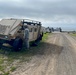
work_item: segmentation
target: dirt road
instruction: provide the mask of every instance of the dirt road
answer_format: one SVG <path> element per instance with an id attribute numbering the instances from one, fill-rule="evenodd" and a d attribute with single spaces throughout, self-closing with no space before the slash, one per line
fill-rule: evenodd
<path id="1" fill-rule="evenodd" d="M 76 75 L 76 40 L 67 34 L 65 33 L 54 33 L 51 37 L 50 35 L 47 41 L 48 42 L 45 42 L 43 47 L 42 47 L 40 51 L 42 51 L 37 54 L 38 55 L 33 56 L 32 60 L 29 60 L 31 61 L 26 63 L 24 62 L 22 63 L 18 69 L 11 74 L 12 75 Z"/>

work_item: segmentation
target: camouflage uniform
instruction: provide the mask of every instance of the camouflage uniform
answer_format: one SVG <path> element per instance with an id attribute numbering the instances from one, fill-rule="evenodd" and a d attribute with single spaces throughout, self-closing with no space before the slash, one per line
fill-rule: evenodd
<path id="1" fill-rule="evenodd" d="M 29 48 L 29 29 L 27 28 L 25 28 L 24 33 L 24 44 L 27 49 Z"/>

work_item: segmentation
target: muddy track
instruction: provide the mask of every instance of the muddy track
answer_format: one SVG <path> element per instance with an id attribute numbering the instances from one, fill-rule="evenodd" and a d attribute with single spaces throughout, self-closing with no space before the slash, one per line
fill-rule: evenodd
<path id="1" fill-rule="evenodd" d="M 76 75 L 76 40 L 67 34 L 61 33 L 55 33 L 51 36 L 50 34 L 48 39 L 44 44 L 42 48 L 41 48 L 39 53 L 37 55 L 33 56 L 33 58 L 29 61 L 31 62 L 23 62 L 17 70 L 11 73 L 11 75 Z"/>

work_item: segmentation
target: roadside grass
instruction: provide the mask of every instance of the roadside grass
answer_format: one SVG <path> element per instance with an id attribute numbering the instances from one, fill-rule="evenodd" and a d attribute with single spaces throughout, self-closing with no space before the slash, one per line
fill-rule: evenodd
<path id="1" fill-rule="evenodd" d="M 75 36 L 76 36 L 76 33 L 70 33 L 70 35 Z"/>
<path id="2" fill-rule="evenodd" d="M 21 51 L 18 52 L 12 51 L 7 51 L 7 53 L 4 53 L 5 50 L 2 50 L 1 48 L 0 53 L 0 74 L 5 75 L 9 75 L 11 71 L 12 72 L 15 71 L 17 68 L 19 63 L 20 64 L 22 62 L 27 62 L 25 61 L 29 62 L 31 60 L 32 56 L 36 55 L 40 53 L 41 47 L 45 46 L 44 45 L 44 42 L 47 40 L 49 35 L 52 35 L 49 33 L 48 33 L 44 34 L 44 35 L 41 42 L 40 42 L 38 46 L 33 46 L 29 48 L 31 49 L 27 49 L 23 48 Z"/>
<path id="3" fill-rule="evenodd" d="M 43 40 L 43 42 L 47 40 L 49 34 L 50 35 L 52 33 L 45 33 L 47 34 L 43 34 L 42 42 Z"/>

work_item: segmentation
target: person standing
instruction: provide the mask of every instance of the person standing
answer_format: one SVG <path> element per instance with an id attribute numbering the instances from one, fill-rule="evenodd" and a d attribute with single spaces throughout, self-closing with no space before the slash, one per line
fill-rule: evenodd
<path id="1" fill-rule="evenodd" d="M 23 27 L 25 28 L 24 31 L 24 45 L 26 49 L 29 49 L 29 30 L 28 26 Z"/>

